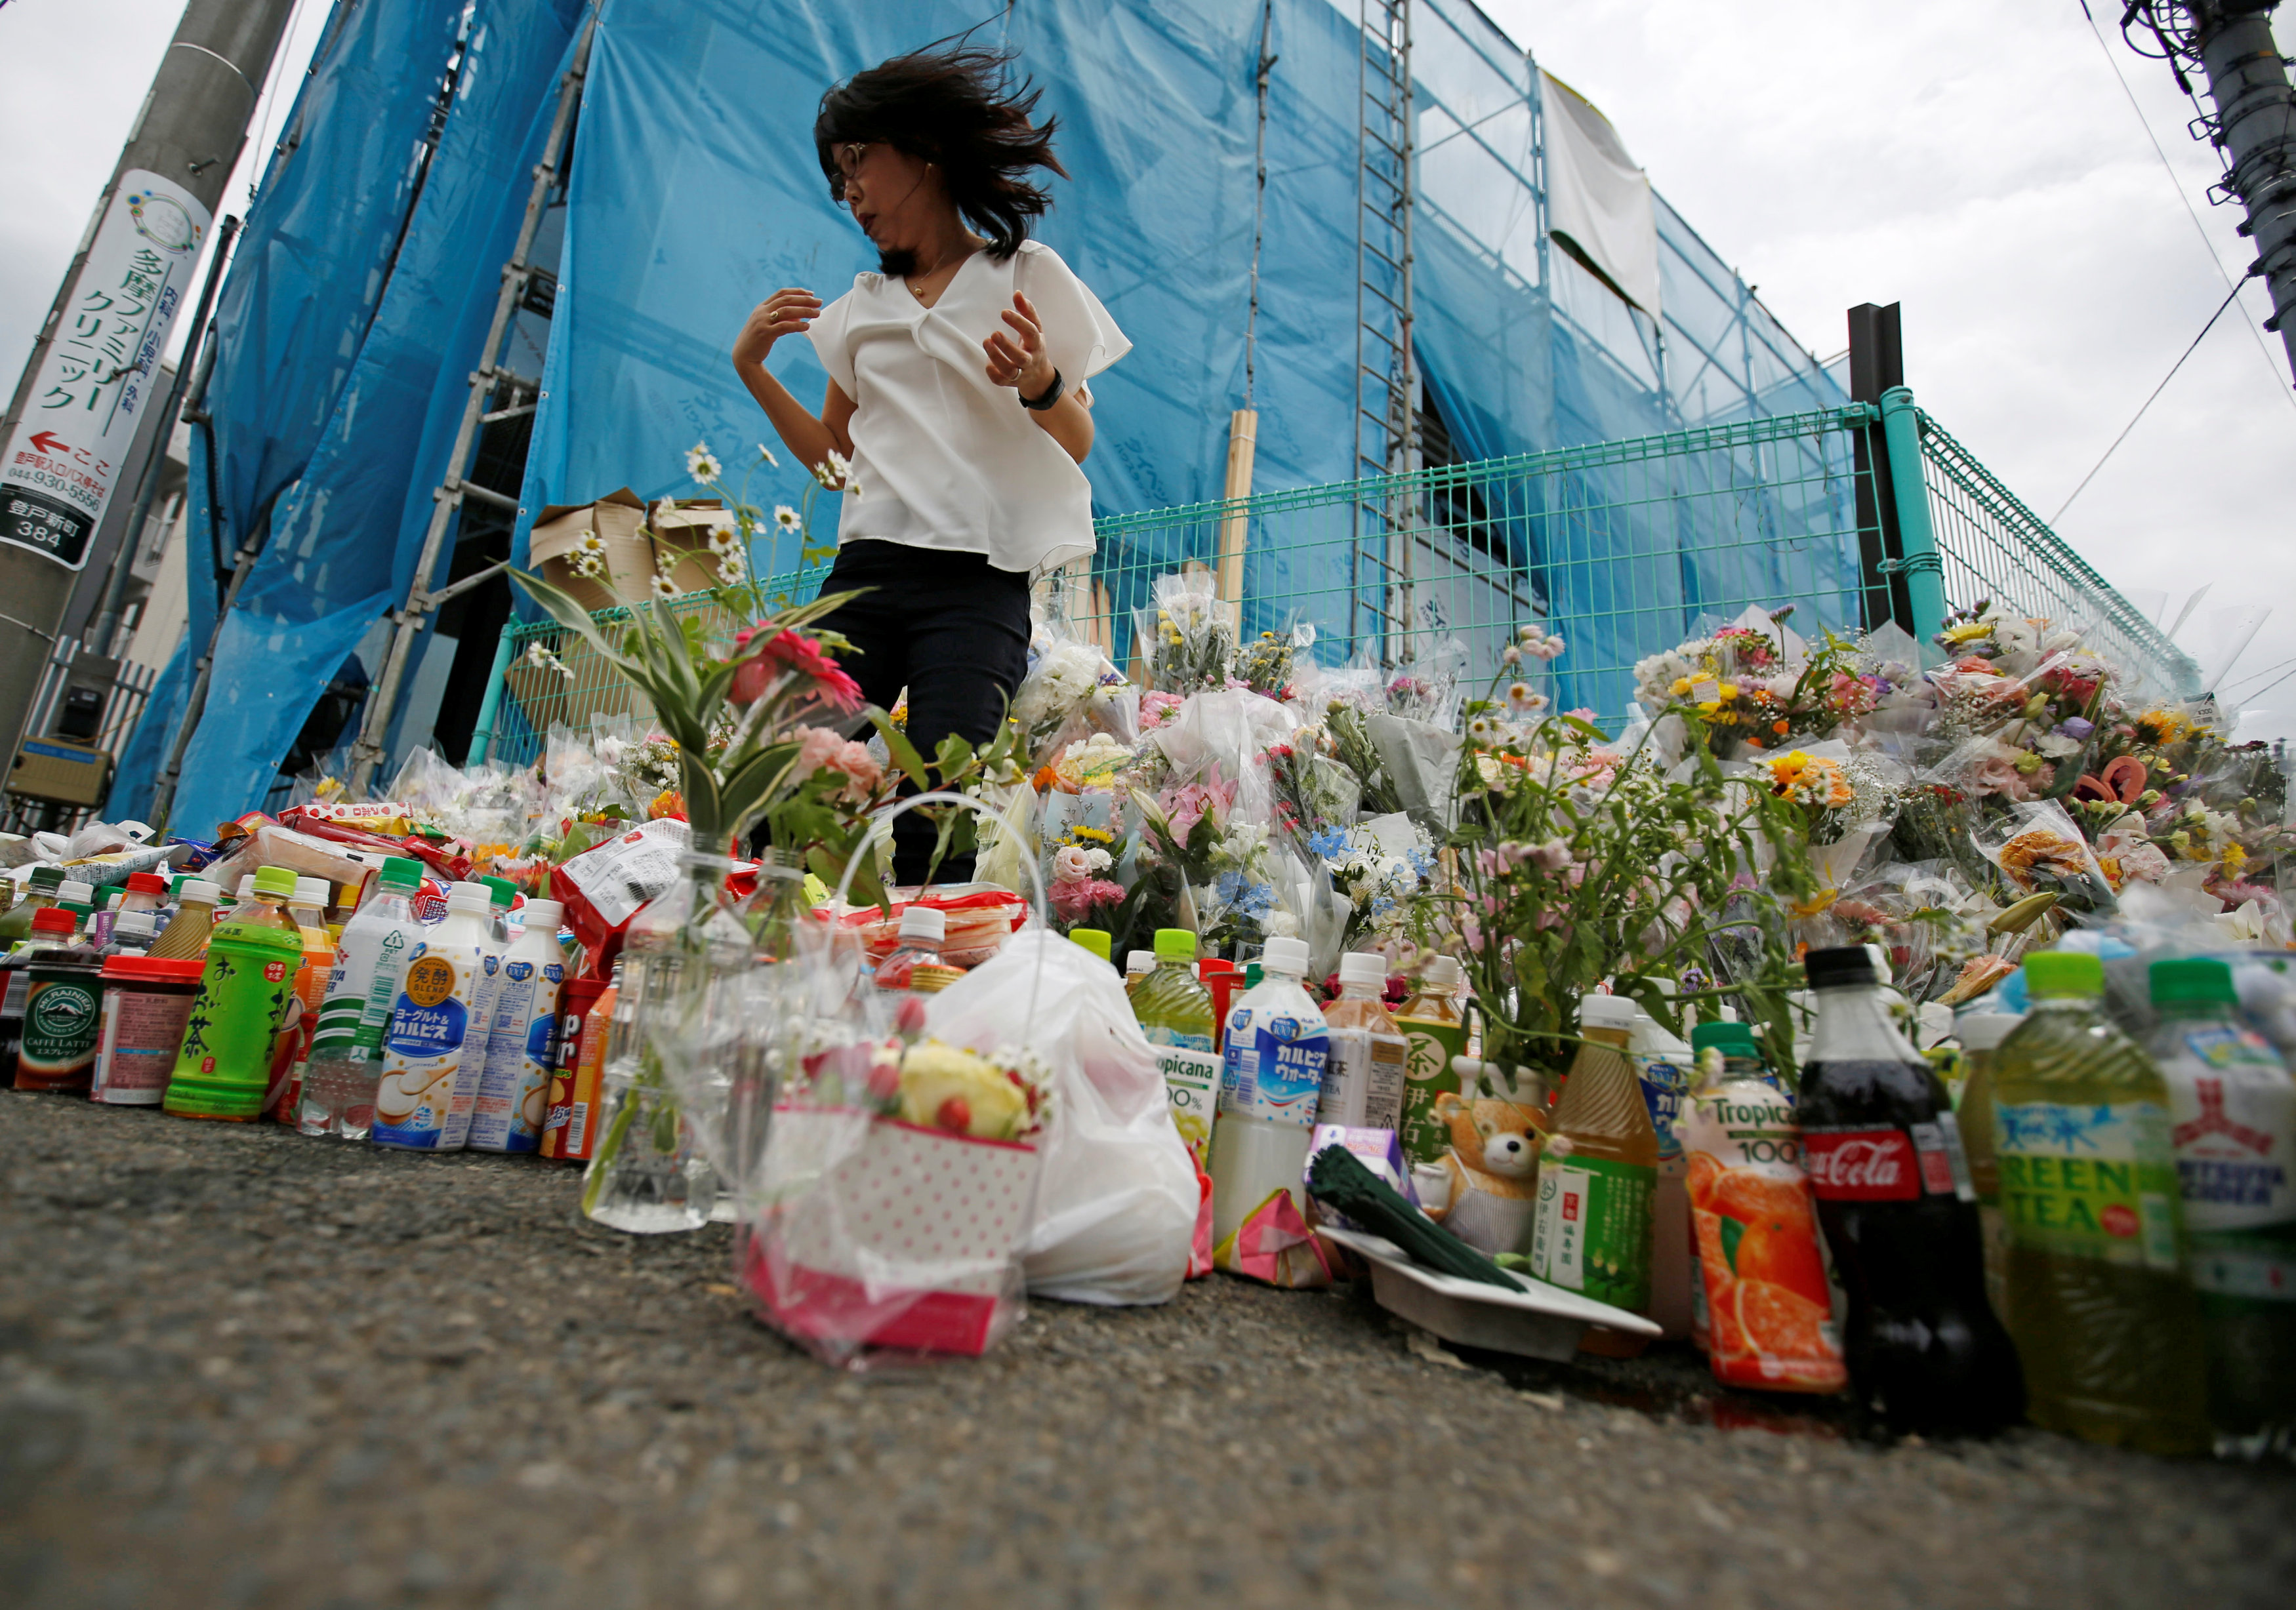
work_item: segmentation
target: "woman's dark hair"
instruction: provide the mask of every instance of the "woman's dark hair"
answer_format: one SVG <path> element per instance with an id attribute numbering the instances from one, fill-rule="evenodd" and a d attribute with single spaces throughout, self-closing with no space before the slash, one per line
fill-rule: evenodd
<path id="1" fill-rule="evenodd" d="M 814 128 L 818 157 L 834 200 L 845 199 L 834 148 L 850 143 L 882 142 L 939 167 L 951 196 L 964 217 L 987 238 L 992 257 L 1009 259 L 1051 204 L 1048 190 L 1025 176 L 1035 168 L 1069 177 L 1052 151 L 1057 119 L 1030 120 L 1041 93 L 1024 81 L 1009 87 L 1010 53 L 970 46 L 900 55 L 856 75 L 824 94 Z"/>

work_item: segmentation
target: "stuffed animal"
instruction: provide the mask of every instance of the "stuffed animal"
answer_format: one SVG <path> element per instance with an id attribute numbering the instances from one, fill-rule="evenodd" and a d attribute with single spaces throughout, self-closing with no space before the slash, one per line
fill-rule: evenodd
<path id="1" fill-rule="evenodd" d="M 1464 1239 L 1486 1253 L 1517 1252 L 1537 1198 L 1537 1162 L 1546 1134 L 1546 1115 L 1532 1107 L 1504 1099 L 1444 1093 L 1437 1098 L 1432 1114 L 1450 1130 L 1451 1144 L 1439 1162 L 1450 1179 L 1449 1203 L 1439 1218 Z"/>

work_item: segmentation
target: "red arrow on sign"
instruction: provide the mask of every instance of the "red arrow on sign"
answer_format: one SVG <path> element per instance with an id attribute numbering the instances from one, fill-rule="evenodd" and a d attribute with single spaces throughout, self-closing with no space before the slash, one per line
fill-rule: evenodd
<path id="1" fill-rule="evenodd" d="M 45 454 L 51 454 L 68 449 L 68 444 L 64 443 L 51 431 L 44 431 L 30 437 L 30 445 L 36 449 Z"/>

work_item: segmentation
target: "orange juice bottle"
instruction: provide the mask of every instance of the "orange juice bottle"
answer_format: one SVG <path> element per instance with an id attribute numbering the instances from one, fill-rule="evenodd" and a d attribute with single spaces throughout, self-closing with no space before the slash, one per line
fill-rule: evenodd
<path id="1" fill-rule="evenodd" d="M 278 1122 L 296 1124 L 315 1035 L 318 1011 L 336 960 L 336 947 L 327 930 L 324 913 L 332 890 L 324 879 L 299 876 L 285 913 L 296 925 L 304 947 L 302 963 L 294 978 L 298 1006 L 292 1010 L 293 1021 L 283 1026 L 278 1054 L 283 1066 L 275 1066 L 274 1083 L 281 1090 L 269 1112 Z"/>
<path id="2" fill-rule="evenodd" d="M 1531 1240 L 1530 1271 L 1537 1278 L 1632 1312 L 1649 1307 L 1653 1235 L 1652 1205 L 1659 1156 L 1659 1141 L 1628 1051 L 1636 1006 L 1628 997 L 1589 994 L 1579 1002 L 1581 1045 L 1562 1092 L 1544 1150 Z M 1645 1341 L 1595 1328 L 1587 1332 L 1586 1349 L 1623 1354 L 1640 1353 Z"/>
<path id="3" fill-rule="evenodd" d="M 1800 1143 L 1792 1099 L 1773 1082 L 1748 1026 L 1738 1023 L 1700 1024 L 1692 1034 L 1701 1075 L 1680 1124 L 1696 1253 L 1701 1336 L 1717 1380 L 1728 1385 L 1820 1393 L 1838 1392 L 1848 1384 L 1848 1369 L 1832 1314 L 1832 1295 L 1817 1235 L 1815 1203 L 1800 1164 Z"/>

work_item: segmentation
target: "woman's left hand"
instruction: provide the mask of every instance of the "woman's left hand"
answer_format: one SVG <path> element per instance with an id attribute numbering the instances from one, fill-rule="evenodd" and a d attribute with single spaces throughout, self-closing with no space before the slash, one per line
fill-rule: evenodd
<path id="1" fill-rule="evenodd" d="M 1027 296 L 1015 292 L 1013 307 L 1001 315 L 1009 330 L 998 331 L 985 338 L 982 344 L 988 356 L 987 374 L 994 385 L 1015 388 L 1022 398 L 1039 397 L 1051 387 L 1056 369 L 1045 347 L 1039 317 Z"/>

